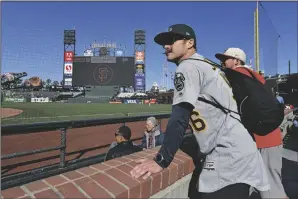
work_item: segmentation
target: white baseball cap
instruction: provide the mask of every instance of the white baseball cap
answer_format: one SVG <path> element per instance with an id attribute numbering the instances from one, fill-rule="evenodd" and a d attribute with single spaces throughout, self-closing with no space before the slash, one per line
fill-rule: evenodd
<path id="1" fill-rule="evenodd" d="M 215 54 L 215 57 L 221 61 L 223 62 L 228 58 L 235 58 L 240 60 L 244 62 L 245 64 L 246 62 L 246 55 L 244 51 L 242 49 L 238 48 L 229 48 L 223 53 L 225 54 L 219 53 Z"/>

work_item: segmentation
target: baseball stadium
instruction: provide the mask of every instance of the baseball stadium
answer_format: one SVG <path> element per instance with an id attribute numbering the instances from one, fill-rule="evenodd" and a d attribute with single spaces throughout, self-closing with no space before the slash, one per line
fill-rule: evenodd
<path id="1" fill-rule="evenodd" d="M 128 178 L 129 172 L 136 164 L 134 160 L 143 157 L 152 158 L 159 148 L 153 148 L 113 160 L 105 161 L 105 157 L 115 140 L 118 127 L 127 126 L 131 129 L 131 139 L 135 145 L 141 144 L 143 140 L 148 118 L 154 117 L 161 133 L 165 132 L 168 121 L 171 115 L 174 91 L 168 84 L 173 82 L 173 76 L 167 71 L 167 66 L 163 66 L 162 79 L 160 85 L 155 82 L 151 85 L 146 82 L 148 69 L 146 60 L 148 56 L 146 39 L 148 30 L 142 29 L 131 30 L 133 54 L 129 54 L 124 46 L 108 41 L 88 43 L 82 54 L 77 53 L 80 40 L 87 41 L 79 37 L 81 29 L 62 29 L 63 37 L 63 53 L 61 62 L 62 80 L 51 82 L 51 79 L 45 79 L 40 76 L 29 76 L 29 71 L 13 71 L 1 75 L 1 116 L 2 140 L 1 175 L 3 198 L 43 198 L 52 197 L 69 198 L 73 197 L 88 198 L 150 198 L 153 194 L 155 198 L 177 197 L 182 186 L 186 186 L 194 169 L 193 163 L 190 157 L 180 150 L 170 167 L 164 170 L 162 174 L 153 176 L 148 181 L 140 180 L 135 182 Z M 288 74 L 277 74 L 277 63 L 275 63 L 276 74 L 272 75 L 265 74 L 261 69 L 259 46 L 260 42 L 258 14 L 260 11 L 256 8 L 254 21 L 255 71 L 264 76 L 267 88 L 283 97 L 286 107 L 286 114 L 283 124 L 283 128 L 288 128 L 288 123 L 297 119 L 298 79 L 298 73 L 290 73 L 290 62 Z M 101 182 L 93 184 L 86 179 L 96 175 Z M 135 189 L 139 195 L 133 196 Z M 119 174 L 108 173 L 112 170 Z M 175 195 L 170 194 L 176 189 Z"/>
<path id="2" fill-rule="evenodd" d="M 116 43 L 92 43 L 90 49 L 85 50 L 84 55 L 80 56 L 76 55 L 75 51 L 71 51 L 67 48 L 75 49 L 75 30 L 65 30 L 64 33 L 64 55 L 63 80 L 60 85 L 45 86 L 46 83 L 39 77 L 32 77 L 23 81 L 22 78 L 27 76 L 27 72 L 17 73 L 7 73 L 2 75 L 2 95 L 3 117 L 2 124 L 26 123 L 80 119 L 89 119 L 101 117 L 135 115 L 155 113 L 169 113 L 173 94 L 172 90 L 160 92 L 157 85 L 153 85 L 151 90 L 145 92 L 146 85 L 145 82 L 145 50 L 141 51 L 135 51 L 133 56 L 125 56 L 125 50 L 117 47 Z M 135 46 L 140 46 L 145 45 L 145 30 L 135 30 Z M 18 82 L 24 82 L 19 85 Z M 5 116 L 6 112 L 9 117 Z"/>

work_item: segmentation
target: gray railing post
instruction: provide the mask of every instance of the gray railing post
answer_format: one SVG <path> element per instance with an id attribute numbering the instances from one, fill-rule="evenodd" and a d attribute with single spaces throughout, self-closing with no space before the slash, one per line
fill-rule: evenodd
<path id="1" fill-rule="evenodd" d="M 66 128 L 62 128 L 64 129 L 61 129 L 61 142 L 60 157 L 60 167 L 63 168 L 65 167 L 65 163 L 66 151 L 66 130 L 67 132 Z"/>

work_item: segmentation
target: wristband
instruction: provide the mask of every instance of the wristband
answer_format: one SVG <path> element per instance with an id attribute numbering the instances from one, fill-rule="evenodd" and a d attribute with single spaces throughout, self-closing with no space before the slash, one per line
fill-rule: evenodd
<path id="1" fill-rule="evenodd" d="M 157 153 L 157 154 L 154 159 L 154 160 L 160 167 L 165 168 L 167 167 L 167 163 L 162 154 L 161 153 Z"/>

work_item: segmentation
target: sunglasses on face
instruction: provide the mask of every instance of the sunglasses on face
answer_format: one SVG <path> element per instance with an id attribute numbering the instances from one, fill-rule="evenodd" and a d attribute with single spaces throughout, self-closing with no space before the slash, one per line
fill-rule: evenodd
<path id="1" fill-rule="evenodd" d="M 225 66 L 225 62 L 230 59 L 235 60 L 235 58 L 230 57 L 223 59 L 221 62 L 221 66 Z"/>
<path id="2" fill-rule="evenodd" d="M 180 36 L 175 36 L 168 39 L 168 40 L 164 42 L 164 46 L 167 45 L 173 45 L 176 41 L 183 40 L 187 40 L 187 38 Z"/>
<path id="3" fill-rule="evenodd" d="M 115 133 L 115 137 L 118 136 L 124 136 L 120 133 Z"/>

